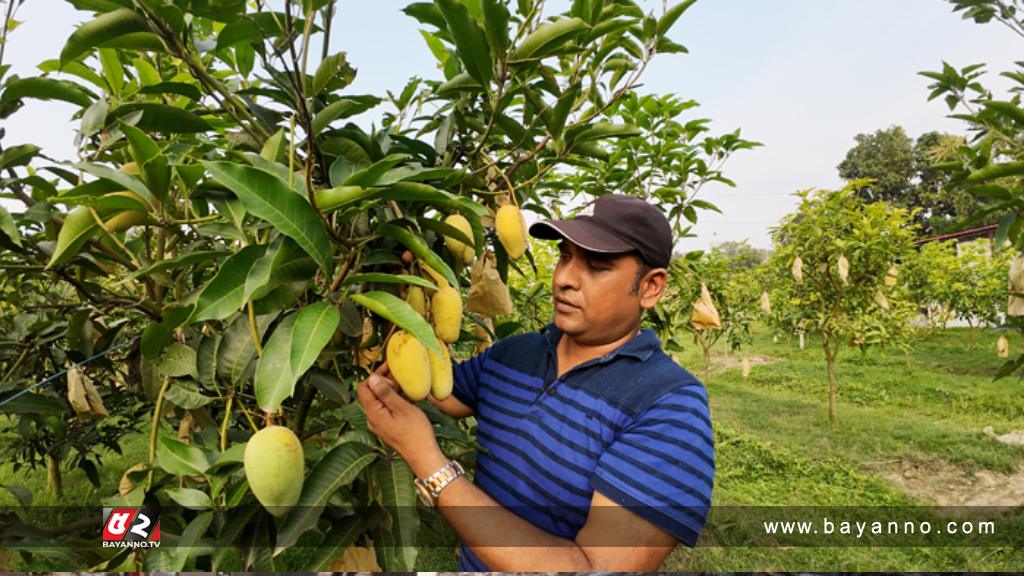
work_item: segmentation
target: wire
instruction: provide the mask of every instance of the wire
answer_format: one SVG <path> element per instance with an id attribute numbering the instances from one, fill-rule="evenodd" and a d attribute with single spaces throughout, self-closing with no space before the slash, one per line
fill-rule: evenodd
<path id="1" fill-rule="evenodd" d="M 41 386 L 53 381 L 68 372 L 70 368 L 66 368 L 44 379 L 0 402 L 0 408 L 9 403 Z M 137 336 L 122 342 L 86 359 L 72 366 L 82 366 L 98 358 L 105 356 L 110 353 L 127 345 L 139 340 L 142 336 Z"/>

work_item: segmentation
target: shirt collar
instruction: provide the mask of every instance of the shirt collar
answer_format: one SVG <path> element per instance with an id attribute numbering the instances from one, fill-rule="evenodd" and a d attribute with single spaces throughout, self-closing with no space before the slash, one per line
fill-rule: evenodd
<path id="1" fill-rule="evenodd" d="M 647 360 L 656 351 L 661 349 L 661 343 L 653 330 L 645 328 L 637 335 L 616 349 L 602 357 L 602 361 L 609 361 L 620 355 L 633 357 L 643 361 Z M 556 355 L 556 348 L 562 333 L 552 321 L 541 330 L 545 335 L 551 353 Z"/>

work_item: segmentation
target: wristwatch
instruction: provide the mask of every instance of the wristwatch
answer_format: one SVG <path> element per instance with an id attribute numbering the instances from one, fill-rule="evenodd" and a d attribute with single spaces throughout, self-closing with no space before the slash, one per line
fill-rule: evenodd
<path id="1" fill-rule="evenodd" d="M 458 462 L 454 460 L 450 460 L 440 469 L 427 478 L 422 480 L 418 478 L 414 480 L 418 498 L 428 507 L 436 507 L 439 494 L 446 486 L 459 477 L 464 475 L 465 471 L 462 465 Z"/>

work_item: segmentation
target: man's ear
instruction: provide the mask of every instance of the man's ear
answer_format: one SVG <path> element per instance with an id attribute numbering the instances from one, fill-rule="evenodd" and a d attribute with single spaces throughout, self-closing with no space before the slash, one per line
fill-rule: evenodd
<path id="1" fill-rule="evenodd" d="M 646 273 L 641 281 L 639 286 L 640 304 L 644 310 L 652 308 L 657 304 L 665 290 L 667 285 L 667 270 L 664 268 L 655 268 Z"/>

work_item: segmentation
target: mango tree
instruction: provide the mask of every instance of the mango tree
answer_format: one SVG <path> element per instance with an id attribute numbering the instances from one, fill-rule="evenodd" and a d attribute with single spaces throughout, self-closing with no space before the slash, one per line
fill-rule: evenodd
<path id="1" fill-rule="evenodd" d="M 112 554 L 109 549 L 83 548 L 74 564 L 133 571 L 323 569 L 413 570 L 420 521 L 409 468 L 369 432 L 351 387 L 377 365 L 392 333 L 440 356 L 451 341 L 471 342 L 458 314 L 432 312 L 425 299 L 443 292 L 461 297 L 470 264 L 491 258 L 503 281 L 523 248 L 516 212 L 510 233 L 495 233 L 495 215 L 509 204 L 549 215 L 563 170 L 609 158 L 614 141 L 642 133 L 616 113 L 655 54 L 684 50 L 666 35 L 693 0 L 668 6 L 660 15 L 645 14 L 634 1 L 575 0 L 564 14 L 547 14 L 541 0 L 413 2 L 404 11 L 423 24 L 422 37 L 442 68 L 443 81 L 413 79 L 397 93 L 366 95 L 347 90 L 356 73 L 344 53 L 327 50 L 337 3 L 323 0 L 283 3 L 70 0 L 93 15 L 65 41 L 58 58 L 39 63 L 40 76 L 19 78 L 0 68 L 0 118 L 12 115 L 26 99 L 61 100 L 75 105 L 77 159 L 63 163 L 47 158 L 30 142 L 5 147 L 0 157 L 4 191 L 24 209 L 0 212 L 0 236 L 8 273 L 22 282 L 59 282 L 67 293 L 54 306 L 71 304 L 100 329 L 93 348 L 137 337 L 124 356 L 126 388 L 115 392 L 113 377 L 95 387 L 106 405 L 118 393 L 141 410 L 147 423 L 147 458 L 128 469 L 109 505 L 162 506 L 162 537 L 178 546 Z M 256 433 L 269 431 L 305 452 L 278 483 L 302 483 L 299 491 L 268 489 L 266 461 L 278 451 L 247 445 Z M 424 403 L 447 453 L 467 457 L 475 445 L 466 428 Z M 65 383 L 34 389 L 20 400 L 61 406 L 56 420 L 69 420 Z M 39 428 L 60 426 L 30 409 L 13 411 Z M 362 112 L 384 110 L 380 128 L 355 121 Z M 56 358 L 23 375 L 49 373 L 64 359 Z M 29 384 L 7 380 L 3 400 Z M 692 194 L 674 197 L 685 215 L 693 202 Z M 26 367 L 4 355 L 6 372 Z M 82 336 L 56 327 L 65 343 Z M 284 554 L 301 543 L 313 552 Z"/>
<path id="2" fill-rule="evenodd" d="M 996 93 L 985 81 L 986 65 L 980 62 L 958 67 L 943 61 L 941 70 L 919 72 L 934 82 L 929 85 L 929 100 L 941 97 L 955 118 L 964 122 L 971 135 L 968 140 L 949 152 L 948 157 L 934 166 L 951 174 L 951 185 L 988 200 L 987 207 L 976 214 L 972 221 L 992 216 L 998 217 L 999 224 L 994 243 L 1001 249 L 1008 240 L 1013 253 L 1024 251 L 1024 160 L 1024 106 L 1021 101 L 1021 93 L 1024 89 L 1024 61 L 1015 61 L 1015 68 L 998 73 L 1011 83 L 1005 94 Z M 1024 7 L 1019 0 L 949 0 L 955 12 L 981 25 L 1000 25 L 1024 39 Z M 998 375 L 1004 377 L 1024 367 L 1024 354 L 1004 363 Z M 1006 328 L 1024 334 L 1024 320 L 1017 316 L 1009 316 L 1006 320 Z"/>
<path id="3" fill-rule="evenodd" d="M 835 367 L 839 352 L 844 344 L 862 349 L 875 346 L 902 346 L 906 341 L 909 328 L 907 321 L 913 309 L 906 296 L 906 289 L 895 280 L 894 268 L 909 256 L 913 235 L 908 212 L 881 202 L 865 204 L 855 196 L 856 182 L 840 190 L 807 191 L 798 193 L 800 204 L 796 211 L 786 216 L 772 232 L 776 249 L 769 262 L 779 284 L 772 307 L 789 309 L 780 316 L 795 326 L 820 335 L 827 368 L 829 387 L 829 418 L 834 425 L 837 421 L 838 384 Z"/>
<path id="4" fill-rule="evenodd" d="M 908 278 L 914 285 L 915 301 L 937 310 L 930 320 L 944 328 L 950 319 L 957 318 L 969 325 L 969 349 L 973 353 L 976 327 L 997 324 L 1006 311 L 1008 298 L 1007 279 L 1010 266 L 1010 252 L 1006 250 L 995 250 L 987 238 L 968 243 L 932 242 L 924 245 L 908 263 Z"/>

